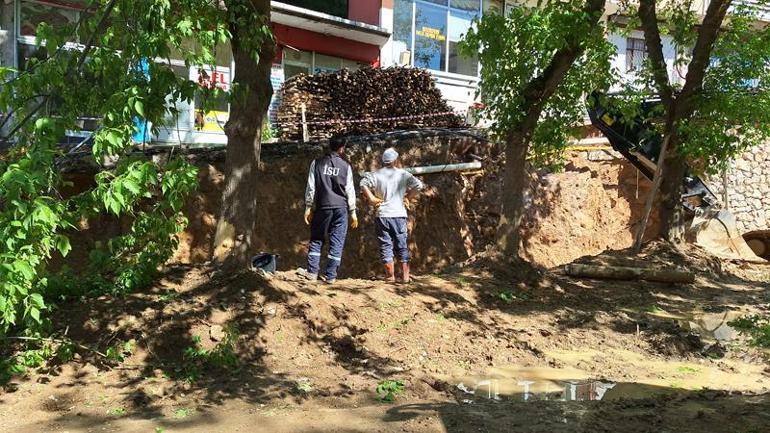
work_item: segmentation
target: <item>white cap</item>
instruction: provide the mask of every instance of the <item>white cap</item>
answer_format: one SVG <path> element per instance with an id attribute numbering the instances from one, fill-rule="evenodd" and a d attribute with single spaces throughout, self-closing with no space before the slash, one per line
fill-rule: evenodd
<path id="1" fill-rule="evenodd" d="M 399 156 L 398 152 L 393 148 L 387 148 L 383 153 L 382 158 L 382 162 L 386 164 L 394 163 Z"/>

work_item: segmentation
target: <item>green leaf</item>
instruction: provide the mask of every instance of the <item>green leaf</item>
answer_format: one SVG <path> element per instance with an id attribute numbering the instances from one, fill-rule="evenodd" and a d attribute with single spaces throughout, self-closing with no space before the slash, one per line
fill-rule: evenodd
<path id="1" fill-rule="evenodd" d="M 35 272 L 32 266 L 28 263 L 23 261 L 18 260 L 13 263 L 13 266 L 16 271 L 21 273 L 26 280 L 31 280 L 35 277 Z"/>
<path id="2" fill-rule="evenodd" d="M 66 257 L 71 250 L 71 245 L 68 237 L 62 235 L 58 235 L 56 242 L 56 248 L 60 253 L 61 255 Z"/>
<path id="3" fill-rule="evenodd" d="M 40 314 L 40 310 L 32 306 L 29 310 L 29 315 L 35 322 L 40 323 L 41 323 Z"/>
<path id="4" fill-rule="evenodd" d="M 137 99 L 134 104 L 134 107 L 137 113 L 144 119 L 145 115 L 144 105 L 142 101 Z"/>
<path id="5" fill-rule="evenodd" d="M 140 186 L 134 181 L 130 179 L 126 179 L 123 184 L 131 193 L 136 195 L 140 194 L 141 190 Z"/>
<path id="6" fill-rule="evenodd" d="M 45 303 L 42 295 L 38 293 L 35 293 L 30 295 L 30 299 L 34 306 L 35 306 L 40 309 L 44 308 L 45 307 Z"/>

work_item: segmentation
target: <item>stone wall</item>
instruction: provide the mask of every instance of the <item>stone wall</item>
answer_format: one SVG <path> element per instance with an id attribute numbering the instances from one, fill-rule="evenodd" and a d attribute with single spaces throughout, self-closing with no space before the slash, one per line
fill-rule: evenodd
<path id="1" fill-rule="evenodd" d="M 727 207 L 736 217 L 738 224 L 738 229 L 744 234 L 749 232 L 770 230 L 770 142 L 750 150 L 734 160 L 725 175 L 712 177 L 709 183 L 721 202 L 725 201 L 724 193 L 725 177 L 727 189 Z"/>

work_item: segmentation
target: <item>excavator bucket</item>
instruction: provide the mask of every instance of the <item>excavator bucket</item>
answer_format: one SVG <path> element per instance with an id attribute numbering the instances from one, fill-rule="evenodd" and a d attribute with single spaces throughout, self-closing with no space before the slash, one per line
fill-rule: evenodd
<path id="1" fill-rule="evenodd" d="M 709 210 L 694 217 L 689 232 L 695 243 L 715 255 L 723 258 L 762 262 L 763 260 L 754 253 L 738 230 L 735 216 L 727 210 Z"/>

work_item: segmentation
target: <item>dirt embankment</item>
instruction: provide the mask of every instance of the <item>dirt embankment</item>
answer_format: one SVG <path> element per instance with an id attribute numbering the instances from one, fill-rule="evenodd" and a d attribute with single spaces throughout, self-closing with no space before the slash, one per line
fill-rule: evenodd
<path id="1" fill-rule="evenodd" d="M 466 162 L 480 157 L 484 168 L 476 172 L 423 175 L 423 181 L 440 191 L 436 198 L 419 197 L 411 205 L 410 224 L 414 271 L 421 273 L 432 273 L 448 265 L 461 262 L 482 251 L 494 240 L 500 209 L 502 155 L 499 147 L 479 136 L 477 131 L 457 130 L 429 130 L 353 138 L 349 140 L 347 153 L 357 173 L 377 169 L 382 150 L 392 145 L 401 153 L 403 166 L 423 166 Z M 532 188 L 527 196 L 527 209 L 522 226 L 522 256 L 536 265 L 550 267 L 567 263 L 579 257 L 630 246 L 650 185 L 629 163 L 601 152 L 590 154 L 576 152 L 570 155 L 565 170 L 559 173 L 540 171 L 529 173 Z M 256 215 L 259 250 L 279 254 L 279 267 L 285 270 L 304 266 L 309 232 L 302 220 L 304 191 L 309 163 L 323 152 L 323 147 L 282 143 L 264 146 L 261 182 L 256 186 L 260 206 Z M 185 212 L 191 223 L 181 237 L 180 247 L 172 262 L 179 264 L 201 264 L 209 259 L 220 201 L 224 151 L 196 152 L 188 156 L 199 168 L 200 190 L 190 199 Z M 341 273 L 346 277 L 368 277 L 380 270 L 372 209 L 359 199 L 360 229 L 349 232 Z M 128 222 L 108 219 L 90 225 L 89 230 L 76 236 L 76 243 L 82 246 L 70 261 L 75 265 L 84 261 L 92 245 L 129 228 Z M 89 182 L 88 174 L 76 173 L 72 177 L 81 187 Z M 604 160 L 591 161 L 589 155 L 602 155 Z M 654 220 L 648 234 L 655 233 Z"/>
<path id="2" fill-rule="evenodd" d="M 547 267 L 565 264 L 585 255 L 595 255 L 608 250 L 621 250 L 631 246 L 652 184 L 624 159 L 615 157 L 603 152 L 572 152 L 563 173 L 549 173 L 541 172 L 534 176 L 529 196 L 527 212 L 522 223 L 522 244 L 521 255 L 532 263 Z M 655 237 L 659 229 L 656 212 L 652 212 L 646 235 L 647 240 Z"/>
<path id="3" fill-rule="evenodd" d="M 413 265 L 418 272 L 430 272 L 464 260 L 487 244 L 493 231 L 476 225 L 476 219 L 466 212 L 467 203 L 476 200 L 474 191 L 484 180 L 483 171 L 472 174 L 447 173 L 425 176 L 424 181 L 439 190 L 437 198 L 418 197 L 410 206 L 411 247 L 413 256 Z M 280 269 L 292 269 L 305 265 L 309 231 L 302 219 L 307 171 L 312 160 L 322 154 L 323 148 L 319 146 L 284 145 L 264 149 L 261 182 L 257 187 L 259 206 L 256 216 L 258 236 L 257 249 L 278 254 Z M 424 166 L 471 161 L 474 154 L 483 158 L 493 158 L 497 151 L 496 146 L 467 133 L 443 133 L 438 131 L 431 134 L 386 134 L 373 139 L 351 140 L 347 147 L 347 156 L 353 165 L 357 185 L 360 172 L 375 170 L 379 167 L 379 159 L 384 149 L 393 145 L 400 153 L 403 166 Z M 186 211 L 191 223 L 183 234 L 180 248 L 175 258 L 178 263 L 200 263 L 208 259 L 220 201 L 224 155 L 220 152 L 196 160 L 200 170 L 200 192 L 189 202 Z M 367 277 L 379 270 L 378 246 L 374 228 L 374 210 L 359 199 L 358 203 L 361 228 L 349 231 L 341 271 L 346 277 Z"/>
<path id="4" fill-rule="evenodd" d="M 50 366 L 26 377 L 18 377 L 0 393 L 0 431 L 143 432 L 161 430 L 179 432 L 252 431 L 255 424 L 271 431 L 396 431 L 427 432 L 515 431 L 575 433 L 616 432 L 758 432 L 770 422 L 770 380 L 761 353 L 727 330 L 731 315 L 767 314 L 768 281 L 728 275 L 717 279 L 702 271 L 694 285 L 680 286 L 632 281 L 617 282 L 578 280 L 519 264 L 515 269 L 507 263 L 478 263 L 455 272 L 419 277 L 410 287 L 348 278 L 333 286 L 309 283 L 286 271 L 267 281 L 250 274 L 236 275 L 212 274 L 208 267 L 174 268 L 147 290 L 125 296 L 65 301 L 53 313 L 54 328 L 89 347 L 102 348 L 128 341 L 134 342 L 120 365 L 103 365 L 103 358 L 82 350 L 72 364 Z M 197 343 L 209 351 L 222 344 L 224 329 L 235 330 L 234 351 L 239 367 L 223 368 L 213 364 L 193 370 Z M 683 265 L 694 271 L 710 267 L 689 252 L 686 260 L 660 244 L 643 252 L 663 266 Z M 375 402 L 375 388 L 385 380 L 400 380 L 405 386 L 392 405 Z M 625 252 L 594 258 L 610 263 L 634 259 Z M 373 411 L 362 424 L 358 410 Z M 339 418 L 323 425 L 332 409 Z"/>

